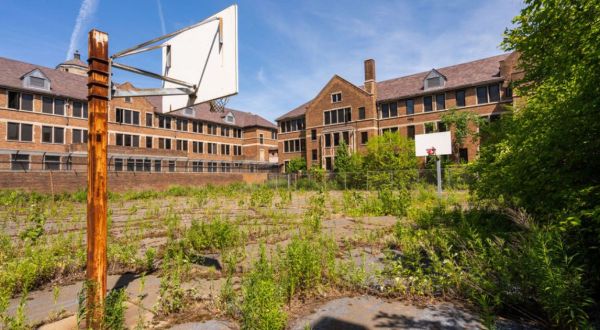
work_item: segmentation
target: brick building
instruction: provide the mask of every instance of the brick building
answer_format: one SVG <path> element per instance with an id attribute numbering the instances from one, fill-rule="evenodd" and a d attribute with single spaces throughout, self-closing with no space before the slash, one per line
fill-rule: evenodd
<path id="1" fill-rule="evenodd" d="M 167 114 L 163 113 L 160 97 L 132 97 L 114 99 L 109 102 L 108 145 L 109 169 L 113 171 L 166 172 L 222 172 L 271 170 L 277 163 L 277 137 L 276 126 L 258 115 L 226 108 L 223 114 L 210 112 L 208 103 Z M 0 57 L 0 170 L 85 170 L 87 159 L 87 67 L 76 52 L 74 59 L 60 64 L 53 69 Z M 122 89 L 136 89 L 130 83 L 117 86 Z"/>
<path id="2" fill-rule="evenodd" d="M 337 75 L 333 76 L 314 98 L 276 119 L 278 126 L 279 162 L 282 169 L 292 158 L 305 157 L 309 169 L 314 163 L 329 170 L 333 169 L 336 148 L 343 139 L 353 152 L 365 152 L 368 140 L 387 131 L 396 132 L 413 139 L 414 135 L 447 130 L 439 119 L 453 107 L 461 111 L 471 111 L 489 120 L 494 120 L 505 110 L 504 105 L 512 104 L 513 98 L 510 82 L 516 79 L 522 73 L 514 69 L 518 54 L 512 53 L 496 56 L 383 81 L 376 82 L 375 60 L 365 60 L 364 65 L 365 80 L 363 86 L 357 86 Z M 459 156 L 462 161 L 469 161 L 477 154 L 478 144 L 467 140 L 459 150 Z"/>

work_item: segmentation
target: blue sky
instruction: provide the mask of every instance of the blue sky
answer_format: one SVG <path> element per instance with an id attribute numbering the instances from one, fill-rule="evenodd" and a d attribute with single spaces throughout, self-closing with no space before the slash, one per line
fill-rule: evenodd
<path id="1" fill-rule="evenodd" d="M 408 1 L 277 1 L 239 0 L 239 65 L 240 93 L 230 99 L 228 106 L 259 114 L 271 120 L 312 98 L 335 73 L 357 84 L 361 84 L 363 79 L 363 59 L 375 58 L 378 81 L 498 54 L 503 51 L 499 48 L 503 33 L 522 6 L 522 0 L 449 1 L 437 0 Z M 232 1 L 186 0 L 29 0 L 1 0 L 4 14 L 0 24 L 0 56 L 52 67 L 71 56 L 70 48 L 81 50 L 83 59 L 87 58 L 87 32 L 94 27 L 109 33 L 111 53 L 196 22 L 230 5 Z M 160 72 L 160 53 L 130 59 L 129 63 Z M 119 72 L 114 75 L 117 82 L 130 81 L 142 87 L 157 87 L 159 82 Z"/>

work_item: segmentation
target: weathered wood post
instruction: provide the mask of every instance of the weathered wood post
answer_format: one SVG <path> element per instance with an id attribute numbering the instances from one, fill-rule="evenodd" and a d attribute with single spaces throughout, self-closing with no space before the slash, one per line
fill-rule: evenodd
<path id="1" fill-rule="evenodd" d="M 108 129 L 107 125 L 109 86 L 108 34 L 97 30 L 90 30 L 88 44 L 88 102 L 89 106 L 88 133 L 88 160 L 87 223 L 87 265 L 86 272 L 88 284 L 87 291 L 87 303 L 86 324 L 87 328 L 101 329 L 102 324 L 107 282 L 107 151 Z"/>

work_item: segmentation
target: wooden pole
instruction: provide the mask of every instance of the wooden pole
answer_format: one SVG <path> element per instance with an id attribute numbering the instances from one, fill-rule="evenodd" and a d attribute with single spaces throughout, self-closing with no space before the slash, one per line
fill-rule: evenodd
<path id="1" fill-rule="evenodd" d="M 109 85 L 108 34 L 97 30 L 90 30 L 88 44 L 88 106 L 89 110 L 88 129 L 88 159 L 87 224 L 87 264 L 86 273 L 88 282 L 86 320 L 87 328 L 101 329 L 102 325 L 107 274 L 107 153 L 108 128 L 107 124 Z"/>

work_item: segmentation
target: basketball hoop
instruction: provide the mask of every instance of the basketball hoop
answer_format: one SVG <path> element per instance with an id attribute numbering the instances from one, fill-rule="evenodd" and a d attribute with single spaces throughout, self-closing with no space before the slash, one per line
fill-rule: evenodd
<path id="1" fill-rule="evenodd" d="M 430 156 L 434 156 L 436 153 L 436 149 L 435 147 L 431 147 L 431 148 L 426 149 L 427 155 Z"/>
<path id="2" fill-rule="evenodd" d="M 210 111 L 213 112 L 219 113 L 223 113 L 226 105 L 228 101 L 228 97 L 224 97 L 218 99 L 212 100 L 209 102 L 210 106 Z"/>

